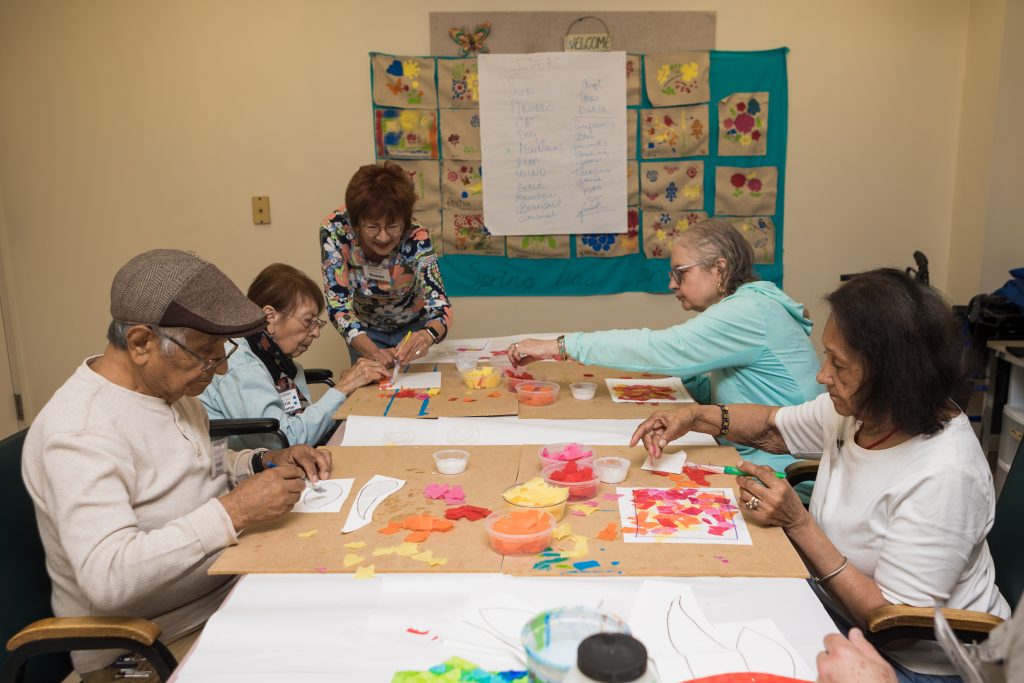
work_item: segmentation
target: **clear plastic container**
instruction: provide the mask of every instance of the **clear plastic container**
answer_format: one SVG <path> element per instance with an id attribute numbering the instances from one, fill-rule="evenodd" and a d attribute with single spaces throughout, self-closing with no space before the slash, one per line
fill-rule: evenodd
<path id="1" fill-rule="evenodd" d="M 592 400 L 596 394 L 597 384 L 590 382 L 576 382 L 569 385 L 573 398 L 579 400 Z"/>
<path id="2" fill-rule="evenodd" d="M 476 368 L 477 364 L 477 357 L 475 353 L 471 354 L 460 354 L 456 356 L 455 363 L 457 370 L 461 373 L 467 372 Z"/>
<path id="3" fill-rule="evenodd" d="M 614 456 L 603 456 L 593 460 L 593 466 L 599 477 L 601 482 L 611 484 L 620 483 L 625 480 L 631 464 L 629 460 L 625 458 Z"/>
<path id="4" fill-rule="evenodd" d="M 462 373 L 462 378 L 466 387 L 470 389 L 491 389 L 496 387 L 500 384 L 502 377 L 501 373 L 491 366 L 485 365 L 467 371 Z"/>
<path id="5" fill-rule="evenodd" d="M 617 616 L 588 607 L 565 607 L 541 612 L 525 624 L 520 635 L 527 655 L 527 668 L 533 679 L 542 683 L 561 683 L 576 664 L 579 645 L 585 638 L 598 633 L 631 633 L 628 625 Z"/>
<path id="6" fill-rule="evenodd" d="M 528 534 L 520 534 L 504 533 L 495 529 L 495 525 L 509 519 L 513 514 L 523 512 L 518 509 L 509 509 L 492 513 L 483 521 L 492 549 L 503 555 L 534 554 L 542 552 L 550 546 L 556 522 L 554 516 L 547 512 L 539 512 L 546 524 L 543 530 Z"/>
<path id="7" fill-rule="evenodd" d="M 566 508 L 566 502 L 569 496 L 569 488 L 557 487 L 564 492 L 564 497 L 561 501 L 544 505 L 533 505 L 522 502 L 515 502 L 506 497 L 514 490 L 523 484 L 521 482 L 510 487 L 503 492 L 503 501 L 515 509 L 538 510 L 550 513 L 556 521 L 561 521 L 564 516 Z"/>
<path id="8" fill-rule="evenodd" d="M 463 473 L 467 468 L 470 455 L 467 451 L 454 449 L 448 449 L 435 452 L 433 456 L 436 468 L 439 473 L 447 475 L 454 475 Z"/>
<path id="9" fill-rule="evenodd" d="M 557 400 L 560 389 L 560 385 L 555 382 L 536 380 L 529 380 L 519 383 L 516 389 L 518 400 L 522 405 L 537 406 L 544 406 L 552 404 Z"/>
<path id="10" fill-rule="evenodd" d="M 538 450 L 538 456 L 542 468 L 552 464 L 560 463 L 563 464 L 571 460 L 575 460 L 580 464 L 591 461 L 594 457 L 593 450 L 581 445 L 577 443 L 557 443 L 544 446 Z M 562 453 L 571 447 L 583 453 L 580 457 L 576 457 L 564 459 L 559 457 L 551 457 L 545 456 L 545 452 L 550 455 Z"/>
<path id="11" fill-rule="evenodd" d="M 553 486 L 560 486 L 569 488 L 569 500 L 583 500 L 592 498 L 596 496 L 600 479 L 590 462 L 571 461 L 569 462 L 561 462 L 549 465 L 543 468 L 541 473 L 545 482 Z M 590 469 L 593 473 L 593 478 L 581 481 L 560 481 L 554 478 L 555 473 L 563 471 L 571 463 L 577 465 L 582 469 Z"/>
<path id="12" fill-rule="evenodd" d="M 518 371 L 513 368 L 508 368 L 503 371 L 503 376 L 507 384 L 509 391 L 515 393 L 518 385 L 525 381 L 534 381 L 533 376 L 525 370 Z"/>

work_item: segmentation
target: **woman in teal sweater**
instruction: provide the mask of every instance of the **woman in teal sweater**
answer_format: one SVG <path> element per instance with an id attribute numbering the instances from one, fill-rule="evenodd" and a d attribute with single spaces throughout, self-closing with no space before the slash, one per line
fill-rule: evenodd
<path id="1" fill-rule="evenodd" d="M 701 313 L 686 322 L 663 330 L 637 329 L 568 334 L 558 340 L 525 339 L 509 346 L 508 355 L 515 365 L 542 359 L 574 359 L 585 364 L 672 375 L 683 378 L 699 403 L 760 403 L 770 400 L 775 405 L 798 405 L 817 396 L 822 388 L 814 379 L 820 365 L 809 337 L 813 325 L 803 314 L 803 307 L 768 281 L 757 281 L 752 272 L 753 251 L 739 232 L 726 221 L 710 218 L 691 227 L 678 238 L 672 249 L 669 286 L 684 309 Z M 782 471 L 794 460 L 790 455 L 769 454 L 746 446 L 735 446 L 744 459 Z"/>

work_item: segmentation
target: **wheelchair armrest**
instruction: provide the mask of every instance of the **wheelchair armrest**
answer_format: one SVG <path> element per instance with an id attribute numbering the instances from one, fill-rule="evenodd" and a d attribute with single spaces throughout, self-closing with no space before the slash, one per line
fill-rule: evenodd
<path id="1" fill-rule="evenodd" d="M 882 606 L 871 611 L 866 618 L 866 636 L 876 646 L 893 640 L 909 638 L 917 639 L 934 640 L 934 608 L 916 607 L 900 604 Z M 982 612 L 945 608 L 941 611 L 960 640 L 973 641 L 985 640 L 989 632 L 1003 622 L 1001 618 Z"/>
<path id="2" fill-rule="evenodd" d="M 209 435 L 213 438 L 221 438 L 231 436 L 261 434 L 274 434 L 278 438 L 282 449 L 290 446 L 289 441 L 286 435 L 280 429 L 279 421 L 274 418 L 238 418 L 236 419 L 220 419 L 210 420 Z"/>
<path id="3" fill-rule="evenodd" d="M 325 384 L 330 387 L 334 387 L 333 374 L 331 370 L 324 368 L 312 368 L 304 370 L 305 377 L 308 384 L 320 383 Z"/>
<path id="4" fill-rule="evenodd" d="M 813 481 L 816 477 L 819 465 L 819 461 L 815 460 L 797 460 L 786 467 L 785 472 L 787 481 L 791 486 L 795 486 L 806 481 Z"/>

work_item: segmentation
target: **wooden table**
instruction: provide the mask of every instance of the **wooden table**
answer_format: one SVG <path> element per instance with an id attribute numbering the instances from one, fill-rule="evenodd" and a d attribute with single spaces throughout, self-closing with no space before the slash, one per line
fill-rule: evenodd
<path id="1" fill-rule="evenodd" d="M 239 544 L 227 549 L 210 569 L 214 574 L 279 573 L 347 573 L 373 563 L 377 572 L 422 572 L 426 573 L 491 572 L 540 575 L 580 574 L 572 568 L 535 569 L 538 556 L 503 557 L 490 550 L 482 521 L 459 520 L 452 531 L 433 534 L 419 546 L 448 561 L 436 568 L 400 555 L 372 556 L 373 548 L 395 546 L 403 541 L 405 534 L 384 535 L 377 532 L 390 521 L 425 513 L 442 518 L 446 507 L 443 501 L 426 500 L 422 489 L 431 482 L 463 485 L 467 503 L 496 510 L 505 508 L 500 496 L 506 487 L 539 474 L 537 446 L 466 446 L 471 455 L 470 466 L 463 475 L 446 476 L 435 473 L 431 454 L 440 447 L 422 446 L 414 447 L 359 447 L 333 448 L 335 476 L 356 478 L 351 495 L 339 513 L 290 513 L 279 521 L 253 527 L 242 534 Z M 619 535 L 613 541 L 597 541 L 596 534 L 610 522 L 619 522 L 617 503 L 600 498 L 620 486 L 672 487 L 672 480 L 640 469 L 644 454 L 640 448 L 596 446 L 595 453 L 623 455 L 634 462 L 627 479 L 623 484 L 598 486 L 599 510 L 586 517 L 564 516 L 574 533 L 589 537 L 589 555 L 572 560 L 596 560 L 601 564 L 584 572 L 594 575 L 690 576 L 807 577 L 805 567 L 781 529 L 762 527 L 746 519 L 754 545 L 626 544 Z M 407 480 L 405 486 L 378 506 L 371 524 L 349 535 L 339 533 L 359 488 L 376 473 Z M 731 447 L 691 447 L 687 449 L 689 461 L 732 465 L 738 457 Z M 709 486 L 736 488 L 735 476 L 709 475 Z M 345 569 L 342 558 L 349 552 L 366 558 L 358 565 Z M 344 544 L 362 541 L 368 545 L 359 549 L 347 549 Z M 306 539 L 298 535 L 315 529 L 318 533 Z"/>

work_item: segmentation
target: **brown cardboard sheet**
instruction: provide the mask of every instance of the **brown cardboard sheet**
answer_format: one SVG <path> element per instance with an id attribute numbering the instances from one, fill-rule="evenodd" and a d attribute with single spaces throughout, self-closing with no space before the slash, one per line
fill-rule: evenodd
<path id="1" fill-rule="evenodd" d="M 428 500 L 423 493 L 428 483 L 461 484 L 468 504 L 496 510 L 502 508 L 501 494 L 506 487 L 515 483 L 521 455 L 520 446 L 460 447 L 470 453 L 469 467 L 462 475 L 439 475 L 434 468 L 433 452 L 447 447 L 421 446 L 416 447 L 332 447 L 334 477 L 355 477 L 351 493 L 339 513 L 289 513 L 280 520 L 246 529 L 235 546 L 226 549 L 210 569 L 211 574 L 280 573 L 353 573 L 359 567 L 374 564 L 376 572 L 498 572 L 503 558 L 490 550 L 482 521 L 456 520 L 451 531 L 433 533 L 418 546 L 420 551 L 431 550 L 435 557 L 447 558 L 447 563 L 434 567 L 409 557 L 392 554 L 373 557 L 374 548 L 400 545 L 410 531 L 387 535 L 377 532 L 392 520 L 400 521 L 411 515 L 428 514 L 443 519 L 446 506 L 443 500 Z M 376 474 L 405 479 L 407 484 L 376 507 L 371 524 L 351 533 L 342 535 L 341 530 L 360 488 Z M 366 558 L 354 567 L 345 568 L 343 562 L 349 552 Z M 359 549 L 346 548 L 345 543 L 364 541 L 366 546 Z M 298 535 L 315 529 L 316 533 L 306 539 Z"/>
<path id="2" fill-rule="evenodd" d="M 504 558 L 502 572 L 515 575 L 548 576 L 658 576 L 726 576 L 804 578 L 808 576 L 805 566 L 781 528 L 759 526 L 741 505 L 753 544 L 749 545 L 664 543 L 660 544 L 624 543 L 620 529 L 613 541 L 598 540 L 597 535 L 610 523 L 621 524 L 617 500 L 603 500 L 602 495 L 615 493 L 615 488 L 643 486 L 669 488 L 675 485 L 669 478 L 640 469 L 646 455 L 644 449 L 619 446 L 594 446 L 595 455 L 618 455 L 630 459 L 632 463 L 627 479 L 619 484 L 599 484 L 596 500 L 600 503 L 597 511 L 587 516 L 574 516 L 569 509 L 561 522 L 570 524 L 572 533 L 587 537 L 589 553 L 583 557 L 569 559 L 547 569 L 535 569 L 534 565 L 542 558 L 535 555 Z M 738 455 L 732 447 L 687 447 L 687 461 L 734 466 Z M 522 481 L 539 475 L 540 466 L 536 447 L 523 446 L 519 477 Z M 738 494 L 735 476 L 708 474 L 707 479 L 710 486 L 731 487 Z M 601 565 L 578 572 L 572 564 L 596 559 Z M 555 541 L 552 548 L 571 550 L 574 544 Z"/>

